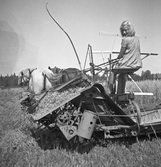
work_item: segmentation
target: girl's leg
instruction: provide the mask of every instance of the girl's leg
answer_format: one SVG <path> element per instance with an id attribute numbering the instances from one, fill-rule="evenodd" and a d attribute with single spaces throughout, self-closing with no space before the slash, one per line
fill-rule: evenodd
<path id="1" fill-rule="evenodd" d="M 111 71 L 109 78 L 109 87 L 111 94 L 115 94 L 116 88 L 115 82 L 116 78 L 116 74 L 112 72 Z"/>
<path id="2" fill-rule="evenodd" d="M 119 74 L 118 81 L 118 85 L 117 94 L 120 94 L 125 93 L 126 77 L 126 74 Z"/>

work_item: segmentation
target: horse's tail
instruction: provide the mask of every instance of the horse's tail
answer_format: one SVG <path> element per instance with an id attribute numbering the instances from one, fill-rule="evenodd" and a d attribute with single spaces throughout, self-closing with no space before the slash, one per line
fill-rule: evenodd
<path id="1" fill-rule="evenodd" d="M 44 70 L 43 73 L 46 74 L 46 75 L 52 83 L 53 82 L 54 82 L 59 80 L 61 76 L 61 73 L 56 74 L 51 71 L 52 70 Z"/>

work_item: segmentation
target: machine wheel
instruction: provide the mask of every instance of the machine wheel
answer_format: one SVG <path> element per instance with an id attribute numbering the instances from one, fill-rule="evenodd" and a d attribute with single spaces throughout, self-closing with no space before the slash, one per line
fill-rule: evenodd
<path id="1" fill-rule="evenodd" d="M 137 136 L 140 132 L 140 128 L 141 118 L 141 112 L 138 104 L 133 100 L 129 100 L 129 101 L 131 108 L 131 112 L 132 118 L 133 116 L 136 122 L 137 130 L 138 131 L 134 131 L 133 135 Z"/>
<path id="2" fill-rule="evenodd" d="M 57 117 L 57 122 L 62 125 L 66 125 L 71 119 L 71 115 L 68 111 L 64 111 L 60 113 Z"/>
<path id="3" fill-rule="evenodd" d="M 92 139 L 88 140 L 90 139 L 87 139 L 77 136 L 76 136 L 71 140 L 69 141 L 72 142 L 72 146 L 74 146 L 74 150 L 75 150 L 80 153 L 89 153 L 90 151 L 94 146 L 95 145 L 93 140 Z"/>

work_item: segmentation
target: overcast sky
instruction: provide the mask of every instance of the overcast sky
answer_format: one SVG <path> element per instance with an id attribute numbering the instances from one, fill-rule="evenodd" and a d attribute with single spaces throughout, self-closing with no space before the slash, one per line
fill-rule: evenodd
<path id="1" fill-rule="evenodd" d="M 159 53 L 159 55 L 146 58 L 143 62 L 143 67 L 140 71 L 150 70 L 153 73 L 161 73 L 161 24 L 161 0 L 0 0 L 0 74 L 4 75 L 16 73 L 17 74 L 22 70 L 31 67 L 40 67 L 45 68 L 49 66 L 53 67 L 57 66 L 61 68 L 75 67 L 79 68 L 79 66 L 75 53 L 69 40 L 63 31 L 56 25 L 47 12 L 45 6 L 48 1 L 48 9 L 52 15 L 68 34 L 72 40 L 74 44 L 83 68 L 85 59 L 88 44 L 92 45 L 93 51 L 119 51 L 120 49 L 121 38 L 113 36 L 100 35 L 99 32 L 102 31 L 112 34 L 119 34 L 119 28 L 122 21 L 129 20 L 133 25 L 136 31 L 136 35 L 140 36 L 141 52 Z M 96 64 L 107 59 L 107 55 L 102 56 L 100 55 L 95 55 Z"/>

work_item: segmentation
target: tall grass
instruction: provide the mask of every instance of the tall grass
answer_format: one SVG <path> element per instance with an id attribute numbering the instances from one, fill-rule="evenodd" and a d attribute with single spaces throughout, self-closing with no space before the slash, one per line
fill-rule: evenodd
<path id="1" fill-rule="evenodd" d="M 106 166 L 115 167 L 126 167 L 146 166 L 144 167 L 160 166 L 161 162 L 161 138 L 157 139 L 153 137 L 149 138 L 139 138 L 139 142 L 134 138 L 125 139 L 112 141 L 103 141 L 103 143 L 98 143 L 95 145 L 91 145 L 89 152 L 80 151 L 76 149 L 69 149 L 69 146 L 65 145 L 68 143 L 61 143 L 61 136 L 57 136 L 53 133 L 49 133 L 47 130 L 43 132 L 39 141 L 35 139 L 34 133 L 36 129 L 36 124 L 31 120 L 30 116 L 21 110 L 20 102 L 22 98 L 24 93 L 23 89 L 10 89 L 0 90 L 1 99 L 0 100 L 0 166 L 3 167 L 48 167 L 54 166 L 55 167 L 89 167 L 93 166 L 100 167 L 108 167 Z M 142 103 L 152 103 L 156 100 L 159 102 L 161 95 L 161 83 L 158 81 L 146 81 L 144 82 L 138 82 L 138 84 L 143 91 L 144 92 L 153 92 L 156 97 L 144 97 Z M 137 91 L 137 89 L 133 83 L 127 82 L 127 88 L 131 91 Z M 87 150 L 86 145 L 80 149 Z M 141 97 L 135 97 L 138 101 L 140 100 L 136 98 L 143 98 Z"/>
<path id="2" fill-rule="evenodd" d="M 149 93 L 153 93 L 153 96 L 149 95 L 137 95 L 136 94 L 135 99 L 140 106 L 143 105 L 148 107 L 149 106 L 154 104 L 155 105 L 159 105 L 157 104 L 161 103 L 161 81 L 159 80 L 144 80 L 146 81 L 141 81 L 137 82 L 137 84 L 141 90 L 142 92 Z M 140 91 L 136 85 L 131 81 L 128 81 L 126 85 L 126 90 L 130 92 L 140 92 Z"/>

